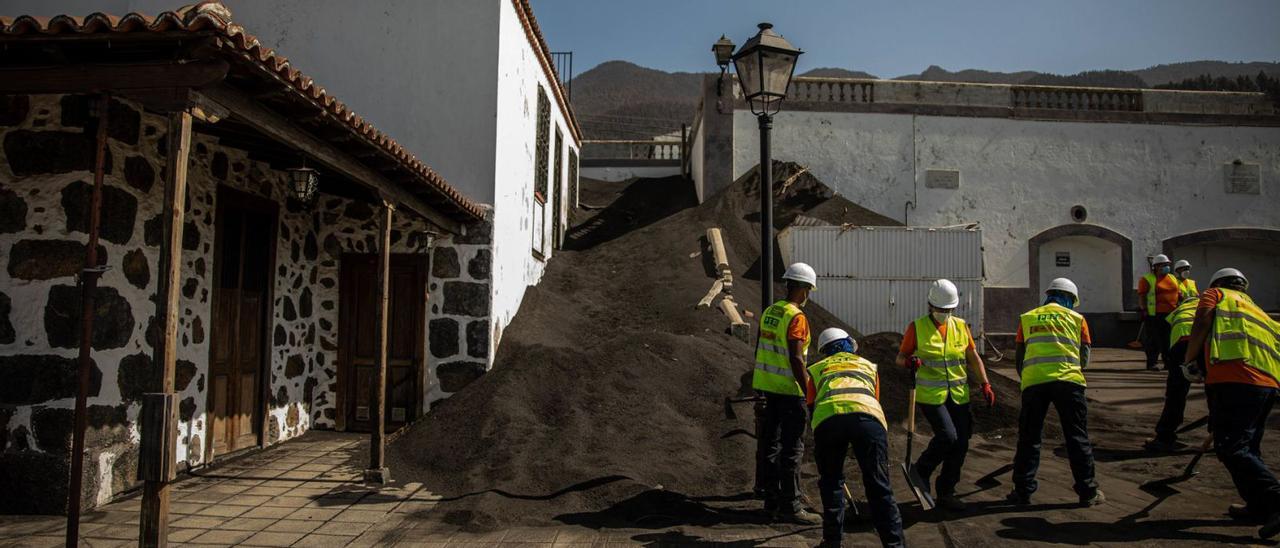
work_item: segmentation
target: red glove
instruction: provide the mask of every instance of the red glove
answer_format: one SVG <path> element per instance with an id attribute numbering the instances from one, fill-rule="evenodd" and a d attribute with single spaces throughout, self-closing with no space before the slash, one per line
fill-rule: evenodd
<path id="1" fill-rule="evenodd" d="M 983 383 L 980 388 L 982 395 L 989 407 L 994 407 L 996 401 L 996 397 L 990 383 Z"/>
<path id="2" fill-rule="evenodd" d="M 907 361 L 907 366 L 910 371 L 914 374 L 924 365 L 921 359 L 915 356 L 910 356 Z"/>

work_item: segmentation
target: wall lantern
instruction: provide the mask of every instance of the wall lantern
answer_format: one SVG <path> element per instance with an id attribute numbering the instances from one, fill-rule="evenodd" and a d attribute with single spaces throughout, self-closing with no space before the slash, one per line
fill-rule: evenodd
<path id="1" fill-rule="evenodd" d="M 310 203 L 314 197 L 318 186 L 318 172 L 314 169 L 306 167 L 304 160 L 302 167 L 292 168 L 288 169 L 292 186 L 291 190 L 294 198 L 303 203 Z"/>
<path id="2" fill-rule="evenodd" d="M 802 52 L 772 30 L 773 25 L 767 22 L 758 24 L 759 32 L 744 44 L 740 50 L 732 56 L 744 97 L 749 103 L 754 114 L 772 114 L 778 111 L 782 99 L 786 96 L 798 57 Z"/>
<path id="3" fill-rule="evenodd" d="M 722 94 L 723 80 L 732 61 L 733 52 L 736 46 L 735 43 L 722 34 L 721 38 L 713 44 L 712 48 L 717 64 L 720 69 L 720 76 L 718 81 L 717 92 L 718 96 Z"/>

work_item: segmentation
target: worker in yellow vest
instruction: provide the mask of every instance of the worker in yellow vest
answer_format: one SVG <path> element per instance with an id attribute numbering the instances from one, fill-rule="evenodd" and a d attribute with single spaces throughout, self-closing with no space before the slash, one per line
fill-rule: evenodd
<path id="1" fill-rule="evenodd" d="M 1188 260 L 1179 260 L 1174 263 L 1173 270 L 1178 283 L 1180 294 L 1182 299 L 1190 298 L 1199 298 L 1199 292 L 1195 280 L 1190 277 L 1191 265 Z"/>
<path id="2" fill-rule="evenodd" d="M 1280 483 L 1261 458 L 1260 447 L 1270 411 L 1276 402 L 1280 381 L 1280 323 L 1273 320 L 1246 294 L 1249 284 L 1243 273 L 1233 268 L 1223 268 L 1212 276 L 1209 288 L 1200 298 L 1184 358 L 1189 378 L 1204 381 L 1210 416 L 1210 427 L 1216 454 L 1228 471 L 1244 503 L 1230 505 L 1227 513 L 1237 520 L 1263 524 L 1258 535 L 1266 540 L 1280 533 Z"/>
<path id="3" fill-rule="evenodd" d="M 1165 399 L 1161 415 L 1156 425 L 1154 437 L 1147 440 L 1144 446 L 1149 451 L 1160 453 L 1172 452 L 1184 447 L 1177 441 L 1177 430 L 1183 422 L 1187 398 L 1191 384 L 1185 377 L 1181 367 L 1190 335 L 1199 300 L 1197 296 L 1183 296 L 1182 303 L 1165 319 L 1171 326 L 1169 357 L 1171 361 L 1166 382 Z"/>
<path id="4" fill-rule="evenodd" d="M 916 484 L 929 490 L 929 478 L 936 468 L 941 465 L 936 487 L 938 506 L 953 512 L 965 511 L 966 506 L 955 494 L 972 431 L 972 418 L 969 407 L 969 381 L 971 376 L 981 386 L 981 393 L 989 406 L 995 406 L 995 395 L 988 381 L 984 367 L 967 324 L 953 313 L 960 300 L 956 286 L 950 280 L 940 279 L 933 282 L 928 295 L 929 312 L 907 325 L 896 361 L 898 365 L 910 368 L 915 376 L 916 401 L 935 434 L 917 461 L 907 470 Z"/>
<path id="5" fill-rule="evenodd" d="M 1171 361 L 1167 352 L 1167 342 L 1169 335 L 1169 325 L 1164 319 L 1177 306 L 1181 292 L 1180 284 L 1172 272 L 1171 262 L 1165 254 L 1158 254 L 1152 258 L 1150 271 L 1139 280 L 1137 291 L 1139 300 L 1139 314 L 1143 324 L 1144 337 L 1143 344 L 1146 355 L 1146 366 L 1148 370 L 1158 370 L 1157 362 L 1162 355 L 1167 369 Z"/>
<path id="6" fill-rule="evenodd" d="M 876 364 L 856 354 L 857 344 L 846 331 L 838 328 L 828 328 L 822 332 L 818 340 L 819 353 L 825 358 L 808 368 L 813 387 L 814 399 L 811 425 L 814 431 L 815 449 L 814 453 L 819 475 L 819 486 L 823 507 L 823 547 L 841 546 L 845 510 L 844 463 L 850 446 L 860 468 L 871 517 L 883 545 L 887 547 L 904 546 L 901 516 L 889 480 L 887 425 L 879 400 L 879 378 Z"/>
<path id="7" fill-rule="evenodd" d="M 1014 490 L 1008 495 L 1008 500 L 1018 505 L 1028 505 L 1038 486 L 1036 476 L 1039 464 L 1045 417 L 1051 405 L 1056 408 L 1063 432 L 1076 492 L 1081 506 L 1087 507 L 1102 504 L 1106 498 L 1096 482 L 1093 453 L 1087 430 L 1087 403 L 1083 370 L 1087 367 L 1091 340 L 1086 319 L 1073 309 L 1079 304 L 1078 290 L 1073 282 L 1065 278 L 1056 278 L 1049 283 L 1044 304 L 1021 315 L 1017 334 L 1016 367 L 1021 379 L 1022 403 L 1013 473 Z"/>
<path id="8" fill-rule="evenodd" d="M 788 267 L 782 277 L 786 281 L 787 297 L 768 307 L 761 315 L 752 387 L 765 398 L 760 418 L 760 433 L 757 442 L 757 468 L 764 493 L 764 509 L 774 520 L 811 525 L 818 524 L 821 519 L 801 506 L 797 488 L 798 469 L 803 453 L 803 436 L 807 420 L 807 413 L 804 387 L 808 384 L 805 357 L 810 341 L 809 325 L 802 309 L 816 285 L 816 273 L 808 264 L 796 263 Z"/>

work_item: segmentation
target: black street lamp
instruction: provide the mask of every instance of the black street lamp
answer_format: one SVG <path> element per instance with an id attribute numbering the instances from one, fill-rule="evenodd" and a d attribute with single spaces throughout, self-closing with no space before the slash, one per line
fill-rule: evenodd
<path id="1" fill-rule="evenodd" d="M 773 262 L 772 173 L 770 142 L 772 116 L 778 112 L 789 88 L 798 57 L 802 52 L 772 30 L 772 24 L 767 22 L 758 24 L 759 32 L 742 46 L 732 57 L 744 97 L 749 104 L 751 112 L 758 117 L 760 136 L 761 250 L 762 313 L 773 301 Z"/>

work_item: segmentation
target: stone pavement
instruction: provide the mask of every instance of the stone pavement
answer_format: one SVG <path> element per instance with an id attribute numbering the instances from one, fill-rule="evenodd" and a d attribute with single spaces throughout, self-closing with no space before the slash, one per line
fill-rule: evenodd
<path id="1" fill-rule="evenodd" d="M 575 526 L 518 528 L 486 533 L 473 533 L 445 523 L 430 513 L 440 499 L 416 483 L 375 488 L 359 482 L 367 458 L 367 435 L 314 431 L 299 438 L 206 470 L 197 471 L 173 486 L 169 540 L 172 545 L 298 546 L 303 547 L 398 545 L 413 546 L 599 546 L 648 544 L 651 537 L 666 545 L 674 533 L 639 529 L 598 530 Z M 82 546 L 133 546 L 137 544 L 140 502 L 138 493 L 83 515 L 81 525 Z M 65 516 L 0 516 L 0 546 L 62 546 Z M 807 546 L 812 543 L 785 531 L 722 530 L 711 534 L 717 541 L 752 546 Z M 701 531 L 697 538 L 705 540 L 709 534 Z"/>

